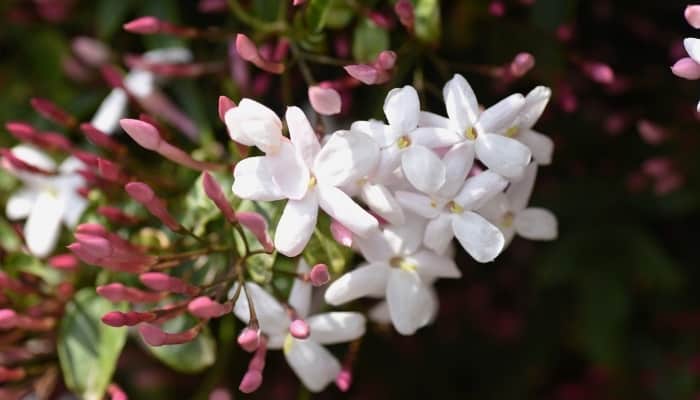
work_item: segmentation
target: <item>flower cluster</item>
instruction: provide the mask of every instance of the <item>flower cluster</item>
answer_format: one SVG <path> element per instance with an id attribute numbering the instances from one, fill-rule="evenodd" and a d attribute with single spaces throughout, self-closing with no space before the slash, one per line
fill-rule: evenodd
<path id="1" fill-rule="evenodd" d="M 700 39 L 696 38 L 687 38 L 683 40 L 683 45 L 688 56 L 677 61 L 672 67 L 672 72 L 677 76 L 685 79 L 692 80 L 700 79 Z M 700 29 L 700 5 L 688 5 L 685 11 L 685 17 L 687 21 L 693 28 Z M 697 109 L 700 113 L 700 103 L 698 103 Z"/>

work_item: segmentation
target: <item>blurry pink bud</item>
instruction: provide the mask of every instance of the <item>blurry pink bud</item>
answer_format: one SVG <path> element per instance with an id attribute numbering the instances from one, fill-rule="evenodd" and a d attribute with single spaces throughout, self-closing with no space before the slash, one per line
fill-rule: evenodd
<path id="1" fill-rule="evenodd" d="M 654 192 L 658 195 L 664 195 L 672 192 L 678 189 L 683 186 L 685 182 L 685 178 L 680 174 L 675 172 L 671 174 L 660 179 L 655 182 L 654 187 Z"/>
<path id="2" fill-rule="evenodd" d="M 489 14 L 495 17 L 500 17 L 504 16 L 506 12 L 506 8 L 504 3 L 502 1 L 498 0 L 493 0 L 489 5 L 488 10 Z"/>
<path id="3" fill-rule="evenodd" d="M 120 327 L 125 325 L 126 319 L 123 313 L 117 311 L 113 311 L 107 313 L 101 318 L 102 322 L 109 326 L 116 327 Z"/>
<path id="4" fill-rule="evenodd" d="M 62 254 L 56 255 L 48 259 L 49 265 L 56 269 L 67 270 L 71 270 L 75 269 L 78 265 L 78 259 L 74 255 L 69 253 Z"/>
<path id="5" fill-rule="evenodd" d="M 398 0 L 394 6 L 394 10 L 398 17 L 402 25 L 409 29 L 413 29 L 415 20 L 414 6 L 410 0 Z"/>
<path id="6" fill-rule="evenodd" d="M 314 110 L 322 115 L 332 115 L 340 113 L 342 105 L 340 94 L 335 90 L 331 88 L 319 86 L 312 86 L 308 88 L 308 98 Z"/>
<path id="7" fill-rule="evenodd" d="M 305 3 L 305 0 L 293 0 L 292 4 L 294 5 L 292 6 L 297 6 L 301 5 Z"/>
<path id="8" fill-rule="evenodd" d="M 298 318 L 298 319 L 293 320 L 289 326 L 289 331 L 292 336 L 298 339 L 305 339 L 309 337 L 310 333 L 310 328 L 307 322 L 302 319 Z"/>
<path id="9" fill-rule="evenodd" d="M 647 120 L 643 119 L 638 122 L 637 127 L 639 133 L 641 138 L 648 144 L 653 145 L 658 145 L 662 143 L 667 139 L 669 135 L 667 131 L 661 127 Z"/>
<path id="10" fill-rule="evenodd" d="M 700 79 L 700 65 L 688 56 L 677 61 L 671 68 L 673 74 L 681 78 L 691 80 L 695 80 Z"/>
<path id="11" fill-rule="evenodd" d="M 86 136 L 91 142 L 97 146 L 104 148 L 108 150 L 119 152 L 123 152 L 124 150 L 123 146 L 117 142 L 105 133 L 95 127 L 89 123 L 84 123 L 80 125 L 80 129 Z"/>
<path id="12" fill-rule="evenodd" d="M 132 225 L 138 223 L 139 219 L 132 215 L 127 214 L 120 209 L 116 207 L 110 206 L 99 206 L 97 210 L 98 213 L 108 219 L 113 223 L 121 224 L 126 225 Z"/>
<path id="13" fill-rule="evenodd" d="M 131 21 L 124 24 L 123 27 L 127 32 L 138 34 L 155 34 L 160 32 L 162 26 L 161 21 L 157 18 L 150 16 L 144 16 Z"/>
<path id="14" fill-rule="evenodd" d="M 145 204 L 152 202 L 155 197 L 155 194 L 151 188 L 147 184 L 140 182 L 131 182 L 125 185 L 125 189 L 130 196 L 135 200 L 140 203 Z"/>
<path id="15" fill-rule="evenodd" d="M 80 233 L 75 233 L 75 236 L 81 246 L 81 250 L 82 250 L 91 256 L 97 258 L 103 258 L 111 255 L 114 250 L 110 241 L 103 237 Z"/>
<path id="16" fill-rule="evenodd" d="M 16 138 L 21 141 L 34 141 L 38 133 L 36 129 L 31 125 L 27 123 L 15 121 L 10 121 L 5 124 L 6 130 Z"/>
<path id="17" fill-rule="evenodd" d="M 162 139 L 159 132 L 152 124 L 136 119 L 121 119 L 119 122 L 123 130 L 135 141 L 144 148 L 149 150 L 156 151 L 160 146 L 162 142 Z"/>
<path id="18" fill-rule="evenodd" d="M 72 40 L 71 45 L 73 51 L 79 59 L 90 66 L 97 67 L 102 65 L 109 61 L 110 53 L 109 49 L 101 42 L 92 38 L 81 36 L 83 37 L 78 37 Z"/>
<path id="19" fill-rule="evenodd" d="M 685 10 L 684 15 L 687 21 L 692 27 L 696 29 L 700 29 L 700 5 L 688 5 Z"/>
<path id="20" fill-rule="evenodd" d="M 202 182 L 205 193 L 216 205 L 225 217 L 228 222 L 232 223 L 236 223 L 236 216 L 234 210 L 222 191 L 221 187 L 209 173 L 205 171 L 202 175 Z"/>
<path id="21" fill-rule="evenodd" d="M 570 24 L 563 24 L 559 26 L 558 26 L 556 30 L 555 35 L 558 40 L 562 42 L 569 42 L 572 38 L 573 40 L 574 32 L 574 27 Z"/>
<path id="22" fill-rule="evenodd" d="M 344 67 L 345 70 L 349 75 L 365 84 L 370 85 L 378 83 L 379 71 L 378 73 L 377 69 L 371 66 L 363 64 L 356 64 L 354 65 L 348 65 Z"/>
<path id="23" fill-rule="evenodd" d="M 315 264 L 309 274 L 310 282 L 311 280 L 312 285 L 317 287 L 325 284 L 330 281 L 330 276 L 328 268 L 325 264 Z"/>
<path id="24" fill-rule="evenodd" d="M 122 183 L 128 179 L 126 175 L 122 171 L 120 167 L 116 164 L 108 160 L 102 158 L 98 158 L 97 161 L 98 166 L 98 170 L 100 174 L 104 179 L 117 183 Z"/>
<path id="25" fill-rule="evenodd" d="M 164 273 L 154 272 L 148 272 L 140 275 L 139 278 L 142 283 L 149 288 L 156 291 L 163 291 L 186 294 L 194 294 L 199 291 L 196 287 L 191 286 L 181 279 L 176 277 L 171 276 Z"/>
<path id="26" fill-rule="evenodd" d="M 247 212 L 237 212 L 236 216 L 239 223 L 250 231 L 262 245 L 266 252 L 273 252 L 274 246 L 267 229 L 267 222 L 263 216 L 254 212 Z"/>
<path id="27" fill-rule="evenodd" d="M 8 382 L 18 381 L 24 379 L 26 376 L 26 372 L 24 368 L 20 367 L 15 368 L 11 368 L 0 366 L 0 383 L 4 384 Z M 22 396 L 19 394 L 15 395 L 7 394 L 3 397 L 3 393 L 0 391 L 0 397 L 4 398 L 19 398 Z"/>
<path id="28" fill-rule="evenodd" d="M 584 64 L 583 69 L 590 79 L 598 83 L 605 84 L 610 84 L 614 82 L 615 78 L 615 74 L 612 68 L 608 65 L 603 63 L 597 62 L 589 62 Z"/>
<path id="29" fill-rule="evenodd" d="M 245 35 L 239 33 L 236 38 L 236 49 L 241 58 L 252 63 L 258 67 L 268 72 L 276 74 L 281 74 L 285 68 L 283 64 L 270 61 L 264 59 L 255 44 Z"/>
<path id="30" fill-rule="evenodd" d="M 209 395 L 208 400 L 233 400 L 233 398 L 231 394 L 227 389 L 223 388 L 215 388 Z"/>
<path id="31" fill-rule="evenodd" d="M 648 159 L 642 164 L 642 171 L 646 174 L 657 179 L 659 179 L 672 174 L 674 169 L 672 161 L 668 158 L 664 157 L 657 157 Z"/>
<path id="32" fill-rule="evenodd" d="M 228 10 L 227 0 L 200 0 L 198 4 L 198 11 L 202 13 L 214 13 L 226 11 Z"/>
<path id="33" fill-rule="evenodd" d="M 344 368 L 338 373 L 335 381 L 336 385 L 341 392 L 347 392 L 351 386 L 352 380 L 352 373 L 348 369 Z"/>
<path id="34" fill-rule="evenodd" d="M 259 348 L 260 342 L 260 331 L 249 327 L 245 327 L 241 332 L 237 339 L 237 341 L 241 348 L 247 352 L 253 352 Z"/>
<path id="35" fill-rule="evenodd" d="M 222 122 L 225 122 L 225 115 L 227 111 L 231 109 L 236 107 L 236 106 L 235 102 L 226 96 L 221 95 L 223 96 L 219 96 L 218 103 L 218 111 L 219 117 Z"/>
<path id="36" fill-rule="evenodd" d="M 107 390 L 107 394 L 110 396 L 110 400 L 128 400 L 128 398 L 125 392 L 117 385 L 113 383 L 108 386 Z"/>
<path id="37" fill-rule="evenodd" d="M 231 306 L 224 305 L 214 301 L 206 296 L 199 296 L 188 303 L 188 311 L 197 318 L 206 319 L 217 318 L 227 313 L 231 310 Z"/>
<path id="38" fill-rule="evenodd" d="M 394 51 L 388 50 L 380 52 L 376 59 L 375 64 L 379 67 L 385 70 L 389 70 L 393 68 L 397 59 L 397 55 Z"/>
<path id="39" fill-rule="evenodd" d="M 74 125 L 76 121 L 75 118 L 59 107 L 54 103 L 46 99 L 40 98 L 33 98 L 29 101 L 34 109 L 45 118 L 61 125 L 68 126 Z"/>
<path id="40" fill-rule="evenodd" d="M 125 185 L 125 190 L 132 198 L 146 207 L 151 214 L 157 218 L 170 229 L 174 231 L 180 231 L 182 227 L 170 214 L 165 206 L 164 201 L 156 197 L 152 189 L 147 184 L 140 182 L 130 182 Z"/>
<path id="41" fill-rule="evenodd" d="M 108 85 L 114 88 L 120 88 L 124 86 L 124 80 L 122 73 L 115 67 L 111 65 L 105 64 L 100 68 L 100 72 L 103 78 Z"/>
<path id="42" fill-rule="evenodd" d="M 347 247 L 351 247 L 353 242 L 353 236 L 351 231 L 339 222 L 335 220 L 331 220 L 330 229 L 333 238 L 340 244 Z"/>
<path id="43" fill-rule="evenodd" d="M 87 152 L 76 149 L 72 149 L 71 154 L 90 167 L 97 168 L 98 162 L 99 157 L 97 155 Z"/>
<path id="44" fill-rule="evenodd" d="M 375 11 L 371 11 L 369 15 L 369 19 L 376 25 L 381 28 L 387 29 L 392 27 L 392 24 L 390 19 L 384 14 L 380 12 Z"/>
<path id="45" fill-rule="evenodd" d="M 257 390 L 261 386 L 263 379 L 261 372 L 257 370 L 248 370 L 243 377 L 239 386 L 239 390 L 244 393 L 248 394 L 253 392 Z"/>
<path id="46" fill-rule="evenodd" d="M 146 343 L 151 346 L 159 346 L 166 345 L 181 344 L 189 342 L 196 338 L 199 332 L 199 328 L 197 326 L 188 330 L 178 333 L 169 333 L 165 332 L 158 327 L 152 324 L 143 324 L 139 326 L 139 332 Z"/>
<path id="47" fill-rule="evenodd" d="M 15 311 L 10 309 L 0 309 L 0 329 L 4 329 L 4 330 L 13 328 L 17 325 L 18 321 L 17 315 Z"/>
<path id="48" fill-rule="evenodd" d="M 535 60 L 534 56 L 530 53 L 522 52 L 517 54 L 513 60 L 510 65 L 510 71 L 513 76 L 517 77 L 521 77 L 528 73 L 535 65 Z"/>

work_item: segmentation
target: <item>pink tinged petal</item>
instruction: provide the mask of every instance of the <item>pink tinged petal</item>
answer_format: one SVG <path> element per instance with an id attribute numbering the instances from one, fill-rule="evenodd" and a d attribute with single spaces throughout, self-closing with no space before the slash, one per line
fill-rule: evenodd
<path id="1" fill-rule="evenodd" d="M 369 174 L 375 167 L 379 159 L 379 147 L 368 135 L 355 131 L 336 131 L 325 144 L 314 160 L 313 172 L 319 184 L 334 186 L 342 186 L 353 183 Z"/>
<path id="2" fill-rule="evenodd" d="M 499 175 L 492 171 L 487 170 L 466 180 L 464 185 L 454 200 L 457 203 L 467 210 L 477 209 L 481 207 L 498 193 L 502 191 L 508 185 L 508 181 Z"/>
<path id="3" fill-rule="evenodd" d="M 694 38 L 686 38 L 683 42 L 684 47 L 691 58 L 696 62 L 700 63 L 700 39 Z"/>
<path id="4" fill-rule="evenodd" d="M 240 102 L 238 107 L 233 108 L 226 112 L 225 117 L 225 121 L 231 139 L 239 143 L 250 146 L 254 145 L 260 148 L 264 152 L 269 153 L 273 153 L 277 151 L 282 135 L 282 122 L 272 110 L 262 104 L 250 99 L 245 98 Z"/>
<path id="5" fill-rule="evenodd" d="M 525 103 L 520 113 L 518 120 L 518 126 L 522 129 L 532 128 L 541 116 L 545 109 L 551 97 L 551 89 L 544 86 L 537 86 L 526 95 L 525 99 Z"/>
<path id="6" fill-rule="evenodd" d="M 316 224 L 319 204 L 318 196 L 316 191 L 309 191 L 305 197 L 299 200 L 289 200 L 284 209 L 276 229 L 274 241 L 276 249 L 281 253 L 289 257 L 295 257 L 301 253 L 312 235 Z"/>
<path id="7" fill-rule="evenodd" d="M 329 384 L 334 381 L 335 377 L 341 371 L 341 366 L 337 359 L 327 350 L 319 344 L 311 340 L 301 340 L 293 338 L 289 338 L 289 344 L 285 343 L 284 350 L 285 357 L 289 365 L 304 385 L 312 392 L 316 393 L 321 391 Z"/>
<path id="8" fill-rule="evenodd" d="M 344 67 L 345 71 L 354 78 L 367 85 L 370 85 L 378 83 L 380 75 L 380 71 L 374 67 L 369 65 L 363 64 L 355 64 L 353 65 L 348 65 Z"/>
<path id="9" fill-rule="evenodd" d="M 430 112 L 424 111 L 420 111 L 419 118 L 418 127 L 434 127 L 447 129 L 451 129 L 451 125 L 449 119 L 437 114 Z"/>
<path id="10" fill-rule="evenodd" d="M 530 53 L 525 52 L 521 52 L 516 55 L 510 65 L 510 72 L 516 77 L 521 77 L 528 73 L 535 65 L 535 60 L 534 56 Z"/>
<path id="11" fill-rule="evenodd" d="M 310 282 L 306 282 L 300 279 L 295 279 L 287 301 L 296 311 L 300 317 L 305 318 L 309 315 L 311 304 L 312 285 Z M 309 272 L 310 269 L 307 263 L 302 259 L 298 263 L 297 273 L 302 275 Z"/>
<path id="12" fill-rule="evenodd" d="M 446 172 L 446 178 L 445 182 L 438 192 L 441 198 L 453 198 L 459 191 L 462 187 L 473 164 L 475 155 L 474 143 L 470 141 L 465 141 L 455 145 L 443 156 L 442 161 L 445 166 Z"/>
<path id="13" fill-rule="evenodd" d="M 236 219 L 235 212 L 233 208 L 223 192 L 218 182 L 206 170 L 202 175 L 202 185 L 205 193 L 210 200 L 212 200 L 224 216 L 229 223 L 235 223 Z"/>
<path id="14" fill-rule="evenodd" d="M 42 191 L 38 196 L 24 226 L 24 233 L 27 246 L 32 254 L 42 258 L 51 254 L 58 240 L 62 215 L 66 206 L 65 202 L 59 197 L 48 191 Z"/>
<path id="15" fill-rule="evenodd" d="M 515 179 L 519 179 L 522 175 L 526 166 L 530 163 L 531 157 L 531 152 L 529 148 L 516 140 L 501 135 L 493 134 L 479 134 L 475 143 L 475 149 L 478 159 L 491 170 L 507 178 Z"/>
<path id="16" fill-rule="evenodd" d="M 327 345 L 349 342 L 364 336 L 366 321 L 364 315 L 357 312 L 328 312 L 322 314 L 314 315 L 307 320 L 311 330 L 310 340 L 320 344 Z"/>
<path id="17" fill-rule="evenodd" d="M 517 233 L 524 238 L 534 240 L 555 240 L 558 234 L 557 220 L 553 213 L 546 209 L 534 208 L 527 208 L 516 214 L 514 221 L 514 226 Z"/>
<path id="18" fill-rule="evenodd" d="M 396 88 L 391 90 L 386 97 L 383 108 L 388 122 L 392 129 L 403 134 L 407 134 L 417 127 L 420 108 L 420 104 L 417 92 L 413 87 L 408 85 L 401 88 Z"/>
<path id="19" fill-rule="evenodd" d="M 525 103 L 524 97 L 520 94 L 513 94 L 486 109 L 480 116 L 477 128 L 480 134 L 489 133 L 501 133 L 514 126 L 515 122 Z"/>
<path id="20" fill-rule="evenodd" d="M 425 195 L 412 192 L 402 191 L 396 191 L 395 196 L 396 200 L 405 208 L 419 215 L 429 219 L 436 218 L 442 211 L 443 204 L 438 204 L 438 202 Z"/>
<path id="21" fill-rule="evenodd" d="M 550 165 L 554 148 L 554 143 L 548 136 L 532 130 L 527 130 L 520 133 L 517 137 L 518 140 L 523 143 L 529 148 L 536 163 L 540 165 Z"/>
<path id="22" fill-rule="evenodd" d="M 504 247 L 505 241 L 503 234 L 499 229 L 482 217 L 474 212 L 467 211 L 460 214 L 454 215 L 452 219 L 452 226 L 456 237 L 464 249 L 469 254 L 478 262 L 483 263 L 493 261 L 500 253 Z"/>
<path id="23" fill-rule="evenodd" d="M 26 188 L 21 188 L 12 194 L 7 201 L 6 206 L 6 217 L 11 220 L 23 219 L 29 216 L 34 204 L 36 201 L 39 193 L 38 191 Z"/>
<path id="24" fill-rule="evenodd" d="M 339 222 L 335 220 L 332 220 L 330 226 L 330 230 L 333 237 L 338 243 L 342 245 L 347 247 L 351 247 L 353 243 L 353 237 L 352 233 L 344 226 Z"/>
<path id="25" fill-rule="evenodd" d="M 400 205 L 396 200 L 391 193 L 385 186 L 378 184 L 373 184 L 368 182 L 360 187 L 360 194 L 364 202 L 370 209 L 389 222 L 389 223 L 398 225 L 404 223 L 404 214 Z"/>
<path id="26" fill-rule="evenodd" d="M 398 268 L 392 268 L 388 279 L 386 300 L 388 304 L 392 322 L 396 330 L 403 335 L 412 335 L 428 320 L 429 308 L 425 308 L 425 304 L 430 302 L 430 296 L 428 288 L 415 271 L 409 271 Z"/>
<path id="27" fill-rule="evenodd" d="M 451 122 L 457 130 L 461 133 L 476 123 L 479 118 L 480 112 L 478 102 L 473 90 L 465 78 L 461 75 L 455 74 L 453 78 L 447 82 L 443 89 L 443 93 L 447 114 Z"/>
<path id="28" fill-rule="evenodd" d="M 434 127 L 420 127 L 409 133 L 412 145 L 424 146 L 432 149 L 451 146 L 463 140 L 453 130 L 444 128 Z"/>
<path id="29" fill-rule="evenodd" d="M 311 86 L 308 90 L 308 95 L 309 101 L 315 111 L 322 115 L 334 115 L 340 113 L 342 105 L 340 94 L 334 88 L 326 88 L 319 86 Z"/>
<path id="30" fill-rule="evenodd" d="M 362 297 L 381 297 L 385 295 L 387 281 L 390 268 L 388 264 L 382 263 L 371 263 L 362 265 L 347 273 L 331 283 L 324 294 L 325 301 L 331 305 L 337 306 Z"/>
<path id="31" fill-rule="evenodd" d="M 299 107 L 293 106 L 287 108 L 285 116 L 289 132 L 291 142 L 303 159 L 308 167 L 312 167 L 314 159 L 319 152 L 321 147 L 316 134 L 306 116 Z"/>
<path id="32" fill-rule="evenodd" d="M 441 255 L 429 250 L 422 250 L 404 258 L 406 261 L 416 266 L 416 270 L 423 281 L 428 281 L 435 278 L 460 278 L 462 274 L 452 257 Z"/>
<path id="33" fill-rule="evenodd" d="M 444 254 L 454 236 L 454 235 L 451 225 L 451 216 L 448 214 L 440 214 L 437 218 L 433 219 L 427 224 L 424 236 L 423 242 L 425 246 L 439 254 Z"/>
<path id="34" fill-rule="evenodd" d="M 526 208 L 529 202 L 537 175 L 538 166 L 534 162 L 527 167 L 521 180 L 511 183 L 505 193 L 511 208 L 514 212 L 518 212 Z"/>
<path id="35" fill-rule="evenodd" d="M 687 21 L 692 27 L 696 29 L 700 29 L 700 5 L 690 5 L 685 8 L 684 15 Z"/>
<path id="36" fill-rule="evenodd" d="M 433 152 L 425 147 L 421 146 L 412 145 L 402 153 L 401 165 L 404 175 L 414 188 L 422 192 L 430 194 L 435 193 L 442 187 L 446 179 L 446 173 L 445 166 L 437 155 Z"/>
<path id="37" fill-rule="evenodd" d="M 247 289 L 255 308 L 255 312 L 261 328 L 263 332 L 269 335 L 281 334 L 286 332 L 288 327 L 291 322 L 284 307 L 270 294 L 257 284 L 250 282 L 246 282 L 245 285 Z M 248 302 L 242 288 L 239 297 L 234 306 L 234 314 L 244 323 L 248 324 L 250 319 Z M 236 283 L 229 292 L 229 299 L 237 291 L 238 283 Z"/>
<path id="38" fill-rule="evenodd" d="M 220 120 L 225 123 L 225 116 L 227 112 L 231 109 L 235 108 L 236 106 L 235 102 L 226 96 L 220 95 L 218 101 L 218 112 Z"/>
<path id="39" fill-rule="evenodd" d="M 254 212 L 240 211 L 236 214 L 238 222 L 252 233 L 261 244 L 266 252 L 272 252 L 274 248 L 273 244 L 268 232 L 268 227 L 266 219 L 261 214 Z"/>
<path id="40" fill-rule="evenodd" d="M 673 74 L 681 78 L 691 80 L 695 80 L 700 79 L 700 65 L 690 57 L 686 57 L 677 61 L 671 68 Z"/>
<path id="41" fill-rule="evenodd" d="M 279 149 L 276 153 L 267 155 L 268 164 L 272 175 L 272 179 L 275 185 L 286 198 L 297 200 L 303 198 L 309 189 L 309 184 L 311 175 L 309 169 L 295 147 L 288 139 L 285 138 L 281 141 Z"/>
<path id="42" fill-rule="evenodd" d="M 271 201 L 283 199 L 284 196 L 273 180 L 269 159 L 265 157 L 249 157 L 237 163 L 234 170 L 234 181 L 232 187 L 233 193 L 240 198 L 261 201 Z"/>
<path id="43" fill-rule="evenodd" d="M 346 194 L 336 187 L 331 186 L 319 185 L 318 189 L 319 205 L 326 213 L 349 229 L 353 233 L 360 236 L 366 236 L 378 228 L 378 223 L 375 217 L 370 214 L 356 203 Z"/>

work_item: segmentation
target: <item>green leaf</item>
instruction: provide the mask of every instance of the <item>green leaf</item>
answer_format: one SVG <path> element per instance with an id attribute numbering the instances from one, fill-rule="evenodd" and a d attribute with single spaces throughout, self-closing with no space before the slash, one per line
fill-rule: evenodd
<path id="1" fill-rule="evenodd" d="M 99 321 L 102 315 L 117 308 L 123 310 L 127 309 L 124 303 L 118 308 L 112 303 L 98 296 L 92 288 L 84 288 L 78 292 L 74 298 L 66 307 L 66 312 L 60 325 L 57 345 L 59 359 L 66 386 L 86 400 L 99 400 L 103 398 L 105 391 L 111 380 L 121 351 L 126 341 L 127 329 L 110 327 Z"/>
<path id="2" fill-rule="evenodd" d="M 441 30 L 440 4 L 438 0 L 417 0 L 415 7 L 415 33 L 418 38 L 424 42 L 429 43 L 435 43 L 440 40 Z"/>
<path id="3" fill-rule="evenodd" d="M 327 18 L 332 2 L 331 0 L 310 0 L 307 5 L 305 14 L 307 26 L 312 32 L 317 33 L 321 32 L 326 23 Z"/>
<path id="4" fill-rule="evenodd" d="M 179 372 L 186 373 L 197 373 L 212 365 L 215 361 L 216 357 L 216 344 L 209 330 L 205 327 L 193 341 L 187 343 L 176 345 L 168 345 L 155 347 L 146 345 L 150 352 L 159 360 L 171 368 Z M 192 326 L 194 322 L 191 318 L 186 315 L 182 315 L 165 323 L 162 328 L 167 332 L 180 332 Z"/>
<path id="5" fill-rule="evenodd" d="M 353 255 L 353 251 L 336 242 L 332 237 L 330 233 L 330 218 L 324 214 L 320 214 L 318 220 L 317 227 L 302 255 L 307 263 L 311 266 L 319 263 L 323 263 L 327 265 L 333 275 L 337 276 L 343 273 L 347 267 Z"/>
<path id="6" fill-rule="evenodd" d="M 361 62 L 369 62 L 375 59 L 380 52 L 389 48 L 389 35 L 387 31 L 379 27 L 369 19 L 365 18 L 357 25 L 354 31 L 353 40 L 353 55 L 355 59 Z"/>
<path id="7" fill-rule="evenodd" d="M 337 29 L 341 29 L 347 26 L 353 18 L 354 14 L 352 7 L 346 2 L 342 0 L 330 0 L 330 6 L 325 18 L 325 25 L 330 28 Z"/>
<path id="8" fill-rule="evenodd" d="M 99 0 L 97 4 L 96 17 L 95 18 L 98 36 L 104 40 L 109 39 L 120 28 L 123 23 L 127 22 L 126 17 L 131 7 L 130 0 L 124 0 L 119 1 L 109 0 Z"/>

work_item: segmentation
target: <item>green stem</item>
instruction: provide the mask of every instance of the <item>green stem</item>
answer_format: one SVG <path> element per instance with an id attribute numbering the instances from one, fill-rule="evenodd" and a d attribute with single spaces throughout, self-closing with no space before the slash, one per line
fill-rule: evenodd
<path id="1" fill-rule="evenodd" d="M 228 0 L 229 7 L 236 17 L 237 19 L 261 33 L 284 33 L 287 29 L 287 25 L 285 21 L 281 20 L 273 22 L 268 22 L 260 19 L 250 14 L 239 4 L 238 0 Z"/>

